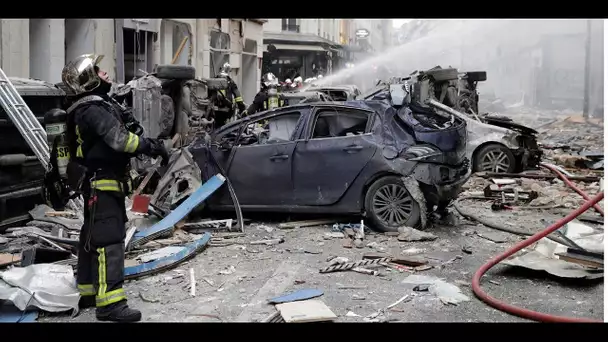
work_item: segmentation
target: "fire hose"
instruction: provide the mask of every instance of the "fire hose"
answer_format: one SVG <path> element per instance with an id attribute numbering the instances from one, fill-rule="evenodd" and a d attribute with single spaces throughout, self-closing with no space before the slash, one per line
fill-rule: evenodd
<path id="1" fill-rule="evenodd" d="M 565 217 L 559 220 L 543 230 L 520 242 L 499 255 L 489 260 L 476 271 L 472 280 L 472 290 L 476 296 L 487 304 L 501 311 L 524 318 L 537 321 L 544 322 L 581 323 L 583 322 L 594 323 L 602 321 L 596 320 L 584 318 L 576 318 L 546 314 L 515 306 L 504 302 L 492 297 L 483 291 L 480 284 L 481 277 L 490 269 L 499 263 L 522 249 L 531 245 L 562 227 L 592 207 L 603 215 L 603 211 L 598 204 L 604 197 L 603 191 L 591 198 L 585 193 L 574 185 L 569 179 L 556 169 L 546 164 L 540 164 L 544 167 L 557 174 L 563 182 L 587 200 L 582 206 L 575 210 Z"/>

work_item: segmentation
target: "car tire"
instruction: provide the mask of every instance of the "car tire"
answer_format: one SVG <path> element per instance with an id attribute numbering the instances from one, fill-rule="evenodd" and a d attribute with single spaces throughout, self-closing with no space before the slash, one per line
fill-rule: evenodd
<path id="1" fill-rule="evenodd" d="M 490 144 L 479 149 L 475 155 L 474 171 L 477 172 L 487 171 L 485 172 L 508 173 L 513 173 L 517 168 L 516 159 L 510 149 L 503 145 L 499 144 Z M 499 164 L 496 163 L 497 160 Z"/>
<path id="2" fill-rule="evenodd" d="M 386 232 L 397 232 L 399 227 L 407 226 L 410 227 L 417 227 L 421 220 L 421 211 L 418 204 L 407 190 L 401 178 L 396 176 L 386 176 L 375 181 L 367 190 L 364 201 L 364 207 L 366 216 L 370 222 L 372 227 L 379 231 Z M 388 211 L 378 212 L 380 206 L 385 202 L 382 198 L 392 193 L 400 201 L 404 201 L 404 203 L 400 203 L 402 209 L 399 213 L 406 211 L 409 216 L 398 220 L 383 215 Z"/>
<path id="3" fill-rule="evenodd" d="M 487 73 L 484 71 L 475 71 L 471 72 L 467 72 L 466 74 L 467 78 L 469 81 L 478 82 L 482 82 L 487 80 Z"/>
<path id="4" fill-rule="evenodd" d="M 439 69 L 426 71 L 425 74 L 430 77 L 431 77 L 437 82 L 447 81 L 454 80 L 458 79 L 458 73 L 457 69 L 451 68 L 447 68 L 445 69 Z"/>
<path id="5" fill-rule="evenodd" d="M 165 64 L 163 65 L 158 65 L 156 69 L 156 77 L 162 79 L 190 80 L 195 78 L 195 69 L 193 66 L 185 65 L 179 65 Z"/>

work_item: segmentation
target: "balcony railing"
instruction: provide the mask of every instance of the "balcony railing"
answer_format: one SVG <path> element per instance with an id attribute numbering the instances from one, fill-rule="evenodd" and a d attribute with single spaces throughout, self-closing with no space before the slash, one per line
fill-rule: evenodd
<path id="1" fill-rule="evenodd" d="M 295 32 L 299 33 L 300 31 L 300 25 L 290 24 L 284 25 L 286 24 L 282 25 L 282 30 L 285 31 Z"/>

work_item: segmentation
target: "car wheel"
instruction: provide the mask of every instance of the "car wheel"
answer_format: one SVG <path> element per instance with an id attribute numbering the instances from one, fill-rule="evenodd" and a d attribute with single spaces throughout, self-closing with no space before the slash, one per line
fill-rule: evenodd
<path id="1" fill-rule="evenodd" d="M 474 172 L 480 172 L 511 173 L 515 172 L 517 166 L 515 157 L 511 151 L 505 146 L 498 144 L 490 144 L 480 149 L 476 155 Z"/>
<path id="2" fill-rule="evenodd" d="M 364 203 L 366 215 L 371 222 L 373 227 L 380 231 L 389 232 L 397 231 L 399 227 L 405 226 L 416 227 L 420 221 L 420 209 L 418 204 L 407 190 L 400 177 L 394 176 L 388 176 L 375 181 L 368 189 L 366 193 Z"/>
<path id="3" fill-rule="evenodd" d="M 193 66 L 185 65 L 178 65 L 164 64 L 162 65 L 158 65 L 156 69 L 156 77 L 162 79 L 173 79 L 190 80 L 195 78 L 195 69 Z"/>

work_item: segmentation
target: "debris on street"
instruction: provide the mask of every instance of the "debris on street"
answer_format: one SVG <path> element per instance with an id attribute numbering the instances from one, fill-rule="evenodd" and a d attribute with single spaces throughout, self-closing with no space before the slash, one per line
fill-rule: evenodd
<path id="1" fill-rule="evenodd" d="M 479 111 L 476 83 L 485 80 L 485 72 L 460 72 L 456 69 L 439 67 L 382 82 L 369 94 L 358 96 L 345 85 L 318 89 L 327 103 L 319 106 L 304 102 L 301 120 L 279 108 L 214 127 L 215 107 L 210 105 L 224 79 L 166 80 L 153 73 L 125 86 L 137 92 L 132 110 L 141 114 L 162 108 L 155 98 L 169 99 L 173 120 L 156 118 L 163 128 L 162 141 L 170 147 L 168 165 L 151 158 L 133 158 L 132 180 L 137 190 L 126 200 L 124 282 L 129 304 L 141 311 L 145 321 L 296 323 L 334 321 L 380 322 L 399 321 L 498 321 L 519 322 L 523 319 L 486 307 L 479 293 L 481 286 L 497 298 L 543 312 L 568 313 L 576 317 L 603 318 L 604 234 L 603 199 L 591 207 L 581 207 L 603 192 L 603 124 L 571 115 L 565 119 L 552 111 L 550 117 L 522 106 L 502 106 L 505 116 Z M 39 201 L 27 206 L 17 218 L 0 217 L 0 322 L 59 321 L 96 321 L 95 309 L 79 309 L 80 296 L 75 279 L 85 204 L 74 192 L 68 204 L 56 205 L 36 184 Z M 493 265 L 499 270 L 482 269 L 501 252 L 517 246 L 518 252 Z M 364 118 L 341 119 L 343 113 L 373 113 L 380 125 L 372 125 Z M 35 157 L 1 155 L 2 167 L 12 160 L 44 162 Z M 555 230 L 524 248 L 520 245 L 547 228 Z M 565 279 L 579 279 L 581 291 L 571 291 L 575 285 L 560 286 Z M 578 209 L 578 215 L 558 229 L 554 224 Z M 341 88 L 349 105 L 330 99 Z M 313 144 L 282 144 L 295 138 Z M 261 160 L 270 160 L 261 168 L 247 169 Z M 147 97 L 137 84 L 150 83 Z M 5 214 L 4 192 L 0 194 L 1 214 Z M 324 153 L 338 147 L 339 154 Z M 500 98 L 490 104 L 498 108 Z"/>
<path id="2" fill-rule="evenodd" d="M 75 285 L 75 280 L 73 271 L 71 266 L 44 264 L 38 264 L 25 267 L 15 267 L 5 271 L 0 272 L 0 299 L 9 301 L 20 310 L 23 311 L 30 307 L 36 307 L 42 310 L 50 312 L 56 312 L 71 311 L 75 315 L 78 311 L 78 303 L 80 295 Z"/>
<path id="3" fill-rule="evenodd" d="M 282 317 L 287 323 L 296 323 L 313 322 L 330 321 L 335 320 L 337 317 L 326 304 L 319 300 L 310 299 L 312 300 L 308 300 L 278 304 L 276 306 Z"/>
<path id="4" fill-rule="evenodd" d="M 430 276 L 419 275 L 413 274 L 404 279 L 402 282 L 409 285 L 414 285 L 413 290 L 416 291 L 426 291 L 435 296 L 444 304 L 456 305 L 462 302 L 469 301 L 469 297 L 463 294 L 458 286 L 446 282 L 442 279 Z"/>
<path id="5" fill-rule="evenodd" d="M 503 264 L 540 271 L 544 271 L 555 276 L 563 278 L 574 278 L 597 279 L 603 277 L 603 262 L 595 266 L 586 265 L 562 259 L 560 253 L 566 253 L 568 248 L 553 241 L 546 239 L 541 239 L 532 250 L 523 252 L 523 254 L 504 261 Z M 595 233 L 592 228 L 591 231 L 584 229 L 576 229 L 577 226 L 572 225 L 567 227 L 565 235 L 571 240 L 578 245 L 579 243 L 588 249 L 593 249 L 597 252 L 601 253 L 603 259 L 603 233 Z"/>
<path id="6" fill-rule="evenodd" d="M 278 304 L 298 301 L 310 299 L 324 295 L 322 291 L 315 289 L 302 289 L 291 293 L 270 299 L 269 299 L 268 303 L 273 304 Z"/>
<path id="7" fill-rule="evenodd" d="M 283 243 L 285 240 L 282 238 L 278 238 L 276 239 L 260 240 L 256 241 L 252 241 L 248 244 L 253 245 L 266 245 L 270 246 L 271 245 L 275 245 Z"/>
<path id="8" fill-rule="evenodd" d="M 397 240 L 404 242 L 427 241 L 432 241 L 437 239 L 437 236 L 431 233 L 420 231 L 410 227 L 399 227 L 399 233 L 401 233 L 397 236 Z"/>

